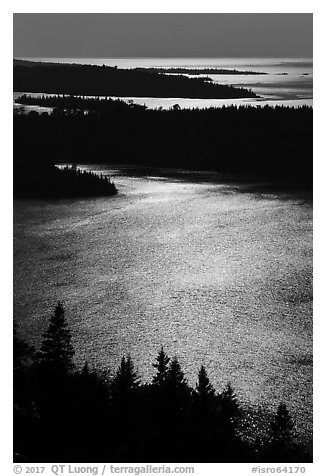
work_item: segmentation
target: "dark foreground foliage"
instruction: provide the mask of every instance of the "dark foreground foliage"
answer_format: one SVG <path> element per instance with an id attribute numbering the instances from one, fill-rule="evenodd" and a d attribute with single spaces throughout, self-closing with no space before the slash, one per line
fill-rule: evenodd
<path id="1" fill-rule="evenodd" d="M 56 107 L 51 115 L 32 113 L 14 116 L 14 165 L 17 177 L 31 167 L 39 166 L 45 163 L 79 163 L 132 164 L 146 166 L 180 168 L 195 170 L 208 170 L 237 175 L 301 181 L 311 187 L 313 150 L 312 134 L 313 116 L 312 108 L 304 107 L 298 109 L 277 107 L 273 108 L 236 107 L 184 110 L 175 105 L 171 110 L 153 110 L 119 101 L 66 97 L 54 98 L 25 99 L 25 102 Z"/>
<path id="2" fill-rule="evenodd" d="M 35 62 L 22 62 L 17 59 L 14 63 L 13 81 L 14 91 L 45 92 L 50 93 L 95 95 L 129 97 L 175 97 L 198 98 L 252 98 L 258 95 L 247 89 L 211 83 L 203 78 L 192 79 L 181 75 L 166 75 L 148 71 L 125 69 L 115 67 L 74 64 L 39 63 Z"/>
<path id="3" fill-rule="evenodd" d="M 291 417 L 285 405 L 281 404 L 263 440 L 255 439 L 254 427 L 248 426 L 244 432 L 243 417 L 244 413 L 230 384 L 221 393 L 217 393 L 210 382 L 205 367 L 200 368 L 196 389 L 191 389 L 176 358 L 169 358 L 162 347 L 153 366 L 156 370 L 152 383 L 142 384 L 130 356 L 122 357 L 121 364 L 113 378 L 108 378 L 88 368 L 87 362 L 80 371 L 74 368 L 71 336 L 65 318 L 63 307 L 59 302 L 45 332 L 40 350 L 36 352 L 21 341 L 15 331 L 14 336 L 14 455 L 15 462 L 177 462 L 309 462 L 310 458 L 301 446 L 296 443 L 296 435 Z"/>
<path id="4" fill-rule="evenodd" d="M 14 164 L 14 198 L 34 198 L 49 199 L 96 196 L 111 196 L 116 194 L 117 190 L 114 183 L 108 178 L 104 176 L 99 176 L 91 172 L 81 171 L 74 166 L 70 167 L 65 167 L 60 169 L 51 164 L 45 162 L 38 165 L 27 161 Z"/>

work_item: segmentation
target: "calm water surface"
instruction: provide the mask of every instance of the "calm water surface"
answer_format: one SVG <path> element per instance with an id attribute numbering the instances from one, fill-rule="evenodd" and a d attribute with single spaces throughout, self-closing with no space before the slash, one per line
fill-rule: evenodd
<path id="1" fill-rule="evenodd" d="M 14 205 L 14 312 L 24 338 L 37 344 L 58 299 L 63 300 L 73 335 L 77 361 L 80 365 L 87 359 L 90 364 L 115 370 L 122 356 L 130 352 L 144 381 L 152 377 L 151 365 L 162 343 L 168 353 L 177 355 L 190 382 L 194 384 L 199 366 L 204 363 L 217 390 L 222 388 L 230 380 L 242 402 L 257 405 L 268 405 L 273 410 L 283 400 L 295 413 L 301 433 L 309 437 L 311 431 L 312 375 L 312 204 L 302 198 L 249 193 L 241 186 L 149 176 L 124 175 L 120 170 L 103 170 L 103 166 L 94 168 L 114 176 L 120 194 L 112 198 L 52 201 L 16 201 Z"/>

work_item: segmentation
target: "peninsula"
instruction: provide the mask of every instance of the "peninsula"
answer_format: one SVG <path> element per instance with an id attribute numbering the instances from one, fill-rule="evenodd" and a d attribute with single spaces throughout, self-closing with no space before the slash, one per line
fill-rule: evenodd
<path id="1" fill-rule="evenodd" d="M 14 60 L 13 83 L 14 91 L 39 92 L 58 94 L 87 95 L 125 97 L 155 97 L 213 99 L 253 98 L 259 97 L 249 89 L 217 84 L 212 82 L 206 78 L 190 78 L 179 74 L 175 75 L 161 74 L 142 70 L 120 69 L 115 67 L 88 65 L 33 62 Z"/>

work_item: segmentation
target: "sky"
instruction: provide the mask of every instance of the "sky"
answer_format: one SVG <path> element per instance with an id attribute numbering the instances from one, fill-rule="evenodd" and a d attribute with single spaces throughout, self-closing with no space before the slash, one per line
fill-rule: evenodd
<path id="1" fill-rule="evenodd" d="M 312 57 L 313 14 L 276 13 L 233 13 L 229 14 L 215 13 L 204 14 L 177 13 L 166 14 L 144 13 L 84 13 L 14 13 L 14 58 L 33 57 L 101 57 L 105 58 L 118 57 Z"/>

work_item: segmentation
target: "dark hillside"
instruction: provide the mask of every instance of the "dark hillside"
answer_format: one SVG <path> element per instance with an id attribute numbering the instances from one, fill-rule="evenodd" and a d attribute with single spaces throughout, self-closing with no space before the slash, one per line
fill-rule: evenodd
<path id="1" fill-rule="evenodd" d="M 177 107 L 167 111 L 151 110 L 141 106 L 129 105 L 120 101 L 101 101 L 71 98 L 52 98 L 48 104 L 56 105 L 52 115 L 32 113 L 14 116 L 14 163 L 17 170 L 22 170 L 30 165 L 49 163 L 103 163 L 108 164 L 125 163 L 149 166 L 174 167 L 196 170 L 210 170 L 226 173 L 291 180 L 302 180 L 311 185 L 312 179 L 312 109 L 307 107 L 296 109 L 276 107 L 253 108 L 249 107 L 196 110 L 183 110 Z"/>
<path id="2" fill-rule="evenodd" d="M 135 97 L 173 97 L 196 98 L 248 98 L 257 97 L 253 92 L 242 88 L 214 84 L 201 78 L 192 79 L 181 75 L 165 75 L 152 72 L 121 69 L 114 67 L 88 65 L 68 64 L 21 62 L 17 59 L 14 63 L 14 91 L 40 92 L 66 94 Z"/>

